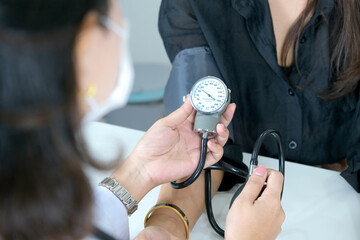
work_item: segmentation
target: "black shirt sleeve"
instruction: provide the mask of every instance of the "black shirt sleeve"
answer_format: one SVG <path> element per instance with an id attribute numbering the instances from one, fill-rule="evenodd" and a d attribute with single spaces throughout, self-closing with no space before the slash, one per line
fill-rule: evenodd
<path id="1" fill-rule="evenodd" d="M 345 171 L 341 173 L 341 176 L 345 178 L 345 179 L 356 191 L 360 193 L 360 149 L 360 144 L 357 144 L 358 150 L 354 151 L 350 153 L 349 154 L 347 159 L 348 165 L 349 166 Z"/>
<path id="2" fill-rule="evenodd" d="M 164 102 L 166 113 L 172 112 L 179 104 L 176 100 L 178 95 L 185 95 L 185 91 L 181 91 L 184 87 L 188 93 L 193 83 L 201 77 L 212 75 L 222 78 L 219 72 L 201 28 L 195 15 L 191 4 L 189 0 L 162 0 L 159 15 L 159 21 L 158 25 L 160 34 L 164 43 L 168 56 L 173 64 L 173 68 L 169 80 L 165 89 Z M 240 145 L 232 146 L 230 144 L 224 148 L 224 155 L 222 160 L 243 171 L 246 177 L 247 167 L 242 161 L 242 153 Z M 225 172 L 225 174 L 219 190 L 227 191 L 237 183 L 244 183 L 245 177 L 241 177 Z"/>
<path id="3" fill-rule="evenodd" d="M 199 24 L 198 23 L 196 17 L 188 0 L 163 0 L 161 4 L 159 15 L 159 20 L 158 25 L 160 34 L 164 43 L 169 59 L 173 62 L 174 58 L 180 51 L 184 49 L 202 46 L 207 46 L 207 44 Z"/>

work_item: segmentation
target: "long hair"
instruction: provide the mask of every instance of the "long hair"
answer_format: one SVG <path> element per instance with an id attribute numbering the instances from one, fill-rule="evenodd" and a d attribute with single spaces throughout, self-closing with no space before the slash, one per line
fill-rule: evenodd
<path id="1" fill-rule="evenodd" d="M 320 95 L 327 99 L 336 99 L 357 91 L 359 90 L 360 74 L 360 6 L 360 2 L 357 0 L 338 0 L 335 7 L 334 24 L 331 28 L 331 36 L 330 34 L 331 44 L 330 69 L 334 69 L 334 80 L 331 87 L 327 93 Z M 285 66 L 288 55 L 290 51 L 296 51 L 293 47 L 301 35 L 306 23 L 306 21 L 314 12 L 319 0 L 309 0 L 307 5 L 299 17 L 289 30 L 282 47 L 281 58 L 281 65 Z M 294 53 L 295 59 L 297 55 Z"/>
<path id="2" fill-rule="evenodd" d="M 92 192 L 88 181 L 82 169 L 81 164 L 84 158 L 77 146 L 76 135 L 79 123 L 77 103 L 77 88 L 74 64 L 74 50 L 75 40 L 84 16 L 90 10 L 95 10 L 102 14 L 106 14 L 107 0 L 40 0 L 36 1 L 26 0 L 10 0 L 0 2 L 0 199 L 0 238 L 25 240 L 30 239 L 81 239 L 92 230 L 91 222 Z"/>

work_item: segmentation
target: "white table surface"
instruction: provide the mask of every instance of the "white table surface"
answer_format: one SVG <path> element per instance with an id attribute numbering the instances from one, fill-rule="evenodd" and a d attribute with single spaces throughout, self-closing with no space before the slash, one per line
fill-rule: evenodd
<path id="1" fill-rule="evenodd" d="M 286 219 L 283 225 L 281 234 L 276 239 L 283 240 L 319 240 L 323 239 L 330 240 L 360 240 L 360 196 L 337 172 L 303 165 L 290 162 L 286 162 L 285 183 L 282 205 L 286 214 Z M 85 139 L 93 156 L 100 161 L 109 161 L 119 156 L 126 157 L 143 135 L 145 132 L 95 122 L 87 125 L 84 130 Z M 130 230 L 130 238 L 133 239 L 143 228 L 144 217 L 150 208 L 155 204 L 160 189 L 158 186 L 146 195 L 139 205 L 139 210 L 129 218 Z M 217 193 L 213 200 L 214 212 L 220 226 L 224 227 L 229 202 L 235 189 L 225 193 Z M 214 232 L 209 224 L 205 213 L 203 213 L 190 235 L 190 239 L 194 240 L 203 239 L 222 239 Z M 109 172 L 101 172 L 87 167 L 86 170 L 91 182 L 94 186 L 105 177 L 109 175 Z M 259 163 L 271 168 L 277 169 L 277 160 L 259 156 Z M 251 154 L 243 153 L 244 162 L 248 164 Z"/>

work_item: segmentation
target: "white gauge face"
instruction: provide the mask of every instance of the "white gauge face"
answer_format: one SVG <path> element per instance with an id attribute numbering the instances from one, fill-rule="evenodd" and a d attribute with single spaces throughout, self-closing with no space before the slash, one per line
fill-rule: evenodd
<path id="1" fill-rule="evenodd" d="M 228 91 L 226 86 L 220 79 L 213 77 L 206 77 L 199 80 L 193 87 L 191 91 L 191 100 L 192 104 L 196 110 L 206 113 L 214 113 L 220 111 L 225 104 L 228 98 Z"/>

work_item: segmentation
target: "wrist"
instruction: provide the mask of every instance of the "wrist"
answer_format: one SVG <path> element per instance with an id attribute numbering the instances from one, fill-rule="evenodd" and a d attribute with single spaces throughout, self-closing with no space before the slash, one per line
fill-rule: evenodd
<path id="1" fill-rule="evenodd" d="M 133 197 L 139 204 L 142 199 L 150 190 L 156 186 L 148 175 L 143 166 L 133 157 L 129 156 L 112 174 L 111 177 L 118 181 Z"/>

